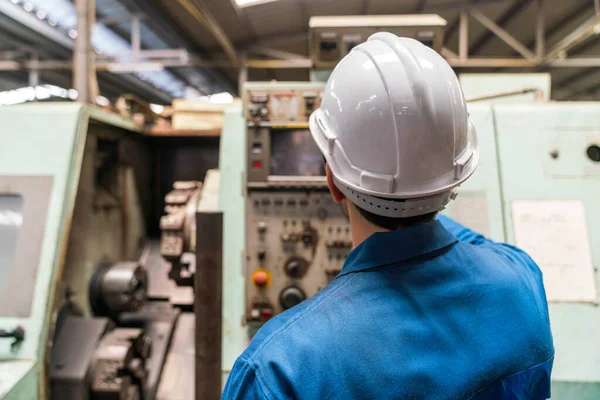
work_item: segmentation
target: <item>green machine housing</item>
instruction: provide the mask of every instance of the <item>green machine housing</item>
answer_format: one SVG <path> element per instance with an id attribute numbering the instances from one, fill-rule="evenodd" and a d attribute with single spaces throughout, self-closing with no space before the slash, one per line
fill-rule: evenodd
<path id="1" fill-rule="evenodd" d="M 51 399 L 84 399 L 98 393 L 115 398 L 167 399 L 194 390 L 194 336 L 193 291 L 191 286 L 180 287 L 166 277 L 175 270 L 181 278 L 182 264 L 171 269 L 163 257 L 166 249 L 161 247 L 161 235 L 176 239 L 182 234 L 182 249 L 191 253 L 190 245 L 195 226 L 188 223 L 196 218 L 196 206 L 206 199 L 199 194 L 200 183 L 208 169 L 218 165 L 218 138 L 156 138 L 143 135 L 140 127 L 118 115 L 75 103 L 42 103 L 0 108 L 0 312 L 0 348 L 0 400 Z M 185 228 L 180 232 L 169 222 L 180 217 Z M 167 289 L 155 286 L 156 276 L 161 277 Z M 76 364 L 85 355 L 86 365 Z M 167 374 L 177 382 L 165 382 Z M 191 367 L 177 370 L 178 366 L 187 364 Z M 173 213 L 163 218 L 166 209 Z"/>
<path id="2" fill-rule="evenodd" d="M 473 177 L 459 189 L 459 196 L 444 212 L 495 240 L 516 244 L 528 251 L 540 266 L 545 276 L 556 351 L 553 379 L 553 399 L 600 399 L 600 311 L 597 306 L 596 290 L 599 280 L 594 266 L 600 265 L 600 208 L 597 203 L 600 189 L 600 104 L 590 103 L 473 104 L 469 106 L 470 115 L 477 129 L 482 160 Z M 225 381 L 237 356 L 244 350 L 250 339 L 244 317 L 246 306 L 243 294 L 246 286 L 245 265 L 245 186 L 247 170 L 246 129 L 242 109 L 228 111 L 221 141 L 220 168 L 222 181 L 229 184 L 221 186 L 221 207 L 224 212 L 224 243 L 223 356 L 223 376 Z M 549 231 L 574 233 L 548 236 Z M 281 87 L 294 87 L 294 84 L 280 82 Z M 568 240 L 572 235 L 577 241 Z M 569 262 L 571 253 L 575 257 Z"/>

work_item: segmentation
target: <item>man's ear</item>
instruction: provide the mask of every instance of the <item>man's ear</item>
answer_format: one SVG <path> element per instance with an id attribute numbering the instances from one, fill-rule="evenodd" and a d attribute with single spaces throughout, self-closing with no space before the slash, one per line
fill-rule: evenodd
<path id="1" fill-rule="evenodd" d="M 336 203 L 340 203 L 345 197 L 343 193 L 335 186 L 333 179 L 333 175 L 329 166 L 328 164 L 326 167 L 327 184 L 334 200 Z"/>

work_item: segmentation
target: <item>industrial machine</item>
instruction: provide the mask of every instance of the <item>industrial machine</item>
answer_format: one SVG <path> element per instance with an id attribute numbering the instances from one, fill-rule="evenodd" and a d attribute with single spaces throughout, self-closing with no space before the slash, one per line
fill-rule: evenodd
<path id="1" fill-rule="evenodd" d="M 195 338 L 193 276 L 196 270 L 196 218 L 199 205 L 204 201 L 201 181 L 208 168 L 217 166 L 218 140 L 205 140 L 147 137 L 132 122 L 94 108 L 75 104 L 26 104 L 0 109 L 3 138 L 0 159 L 0 399 L 104 399 L 143 400 L 193 399 Z"/>
<path id="2" fill-rule="evenodd" d="M 352 245 L 347 219 L 331 198 L 326 186 L 324 161 L 308 129 L 308 117 L 319 105 L 323 88 L 323 84 L 247 84 L 244 88 L 244 110 L 247 129 L 246 141 L 247 167 L 245 191 L 246 205 L 246 314 L 246 322 L 258 327 L 270 318 L 312 296 L 330 282 L 339 272 Z"/>
<path id="3" fill-rule="evenodd" d="M 600 333 L 597 289 L 599 279 L 595 266 L 600 265 L 600 216 L 596 198 L 600 190 L 600 105 L 593 103 L 548 103 L 550 84 L 544 76 L 502 76 L 502 84 L 493 81 L 485 90 L 485 82 L 479 77 L 472 83 L 461 80 L 470 93 L 465 93 L 467 98 L 489 100 L 469 103 L 470 116 L 477 129 L 481 155 L 480 165 L 475 173 L 458 191 L 458 198 L 443 211 L 455 219 L 495 240 L 515 244 L 529 253 L 543 270 L 556 349 L 552 393 L 555 399 L 596 399 L 600 397 L 600 347 L 595 339 Z M 280 294 L 288 294 L 295 302 L 312 295 L 340 268 L 348 251 L 344 216 L 329 206 L 327 191 L 318 192 L 314 172 L 305 173 L 306 160 L 316 167 L 322 164 L 302 142 L 303 133 L 289 133 L 277 138 L 278 132 L 305 129 L 302 87 L 323 87 L 318 84 L 279 83 L 246 84 L 244 110 L 226 114 L 228 123 L 221 140 L 221 179 L 229 183 L 221 187 L 221 206 L 225 214 L 224 263 L 224 293 L 246 293 L 243 298 L 232 296 L 223 298 L 223 372 L 225 380 L 233 363 L 249 342 L 256 326 L 285 309 L 288 304 Z M 335 37 L 336 45 L 324 45 L 323 50 L 331 51 L 331 66 L 345 54 L 342 37 L 364 29 L 340 26 Z M 272 92 L 297 92 L 292 109 L 299 120 L 281 117 L 279 99 L 270 104 Z M 320 24 L 312 23 L 312 54 L 316 68 L 327 68 L 329 64 L 320 58 L 320 42 L 328 38 L 316 29 Z M 278 146 L 285 135 L 295 136 L 299 146 L 286 146 L 285 164 L 278 157 Z M 327 80 L 329 70 L 312 70 L 312 80 Z M 330 244 L 339 251 L 340 265 L 335 255 L 329 253 Z M 493 95 L 509 88 L 511 96 Z M 326 238 L 314 247 L 315 230 L 319 239 Z M 294 275 L 308 266 L 306 275 Z M 239 145 L 241 132 L 245 145 Z M 305 198 L 305 208 L 298 202 Z M 286 246 L 293 237 L 293 247 Z"/>
<path id="4" fill-rule="evenodd" d="M 532 256 L 544 273 L 556 350 L 552 392 L 555 399 L 597 399 L 600 395 L 600 346 L 596 339 L 600 333 L 600 315 L 597 296 L 598 276 L 595 266 L 600 265 L 600 214 L 596 197 L 600 190 L 600 105 L 593 103 L 528 103 L 514 104 L 469 104 L 470 116 L 477 129 L 481 155 L 480 165 L 472 178 L 458 189 L 458 198 L 443 212 L 495 240 L 516 244 Z M 278 133 L 274 127 L 260 128 L 237 111 L 227 114 L 228 126 L 221 140 L 221 179 L 230 183 L 221 187 L 221 206 L 225 213 L 224 264 L 224 293 L 246 293 L 245 297 L 224 296 L 223 374 L 225 380 L 235 359 L 244 349 L 253 333 L 253 316 L 263 317 L 261 299 L 268 298 L 274 315 L 282 310 L 280 292 L 287 287 L 299 287 L 309 297 L 326 281 L 329 259 L 325 256 L 330 234 L 345 236 L 345 220 L 341 214 L 328 212 L 326 219 L 319 219 L 319 206 L 313 208 L 315 192 L 294 191 L 280 186 L 281 180 L 268 173 L 254 175 L 254 168 L 263 167 L 274 155 L 256 155 L 251 151 L 256 138 L 269 138 Z M 304 231 L 303 218 L 326 240 L 316 248 L 316 264 L 311 257 L 312 240 L 306 248 L 301 236 Z M 295 279 L 289 275 L 290 264 L 298 253 L 312 264 L 305 278 Z M 248 84 L 245 92 L 268 88 L 277 90 L 297 84 Z M 287 234 L 299 235 L 293 253 L 286 251 L 284 239 L 290 238 Z M 303 210 L 299 203 L 287 208 L 287 199 L 300 200 L 312 197 Z M 239 132 L 245 132 L 247 147 L 239 144 Z M 327 204 L 327 193 L 322 191 L 321 204 Z M 298 178 L 307 185 L 313 178 Z M 266 277 L 258 274 L 262 269 L 267 270 Z M 294 230 L 291 225 L 293 218 L 297 223 Z M 265 281 L 265 286 L 256 285 Z"/>

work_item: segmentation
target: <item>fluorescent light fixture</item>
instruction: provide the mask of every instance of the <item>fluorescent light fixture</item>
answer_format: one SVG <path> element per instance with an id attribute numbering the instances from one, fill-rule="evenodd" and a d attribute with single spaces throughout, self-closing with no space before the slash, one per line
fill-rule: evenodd
<path id="1" fill-rule="evenodd" d="M 224 92 L 215 94 L 209 96 L 210 102 L 214 104 L 232 104 L 234 100 L 234 98 L 230 93 L 226 92 Z"/>
<path id="2" fill-rule="evenodd" d="M 153 112 L 157 114 L 161 114 L 164 110 L 165 107 L 162 105 L 154 104 L 150 104 L 150 107 Z"/>
<path id="3" fill-rule="evenodd" d="M 236 3 L 238 7 L 246 7 L 273 2 L 279 0 L 235 0 Z"/>
<path id="4" fill-rule="evenodd" d="M 51 85 L 42 85 L 34 87 L 24 87 L 10 91 L 0 92 L 0 106 L 18 104 L 38 100 L 45 100 L 53 97 L 64 98 L 70 98 L 74 100 L 77 96 L 77 92 L 72 89 L 67 90 L 67 89 Z"/>
<path id="5" fill-rule="evenodd" d="M 109 99 L 103 96 L 100 95 L 96 97 L 96 104 L 100 106 L 105 107 L 110 105 L 110 103 Z"/>

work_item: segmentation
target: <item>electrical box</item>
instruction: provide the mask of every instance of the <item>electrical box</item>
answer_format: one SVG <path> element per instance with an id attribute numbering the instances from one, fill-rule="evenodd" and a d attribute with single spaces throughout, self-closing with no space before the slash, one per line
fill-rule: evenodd
<path id="1" fill-rule="evenodd" d="M 442 48 L 444 29 L 447 23 L 441 16 L 432 14 L 424 14 L 420 15 L 397 15 L 375 16 L 334 16 L 312 17 L 309 22 L 310 30 L 310 54 L 312 55 L 313 69 L 333 69 L 341 59 L 345 57 L 354 47 L 364 42 L 373 34 L 379 31 L 391 32 L 399 36 L 411 38 L 417 40 L 439 52 Z"/>

